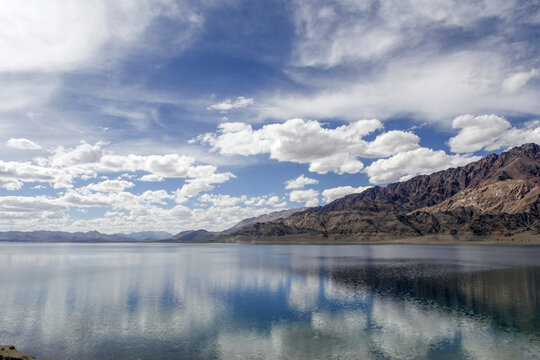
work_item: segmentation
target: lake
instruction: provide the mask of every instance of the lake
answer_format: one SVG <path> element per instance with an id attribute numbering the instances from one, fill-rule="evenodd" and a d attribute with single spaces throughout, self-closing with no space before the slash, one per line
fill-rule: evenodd
<path id="1" fill-rule="evenodd" d="M 21 351 L 52 360 L 75 359 L 488 359 L 537 359 L 540 351 L 540 246 L 408 245 L 309 246 L 209 244 L 50 244 L 0 243 L 0 343 L 16 345 Z"/>

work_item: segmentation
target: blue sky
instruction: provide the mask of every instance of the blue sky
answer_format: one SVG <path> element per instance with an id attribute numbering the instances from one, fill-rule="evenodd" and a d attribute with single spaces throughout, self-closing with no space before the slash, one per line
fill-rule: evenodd
<path id="1" fill-rule="evenodd" d="M 454 166 L 460 166 L 489 154 L 528 142 L 540 143 L 540 5 L 534 1 L 293 1 L 176 1 L 172 0 L 136 1 L 28 1 L 4 0 L 0 8 L 0 230 L 50 230 L 120 232 L 151 230 L 224 229 L 245 218 L 287 208 L 322 205 L 346 194 Z"/>

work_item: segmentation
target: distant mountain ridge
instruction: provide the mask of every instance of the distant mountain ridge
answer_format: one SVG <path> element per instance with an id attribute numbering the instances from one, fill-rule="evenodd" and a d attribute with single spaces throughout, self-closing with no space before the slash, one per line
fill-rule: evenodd
<path id="1" fill-rule="evenodd" d="M 153 241 L 181 242 L 188 241 L 201 241 L 213 239 L 231 234 L 246 227 L 258 222 L 262 222 L 285 218 L 298 212 L 304 211 L 305 208 L 291 209 L 273 212 L 256 217 L 248 218 L 243 220 L 226 230 L 218 232 L 212 232 L 204 230 L 190 230 L 181 232 L 175 235 L 164 231 L 146 231 L 127 233 L 104 234 L 97 231 L 81 232 L 46 231 L 42 230 L 34 231 L 12 231 L 0 232 L 0 241 L 33 242 L 75 242 L 80 243 L 89 242 L 130 242 Z"/>
<path id="2" fill-rule="evenodd" d="M 314 238 L 362 240 L 372 241 L 441 234 L 456 236 L 477 236 L 498 234 L 510 236 L 518 233 L 529 232 L 540 235 L 539 205 L 540 183 L 540 147 L 536 144 L 525 144 L 497 155 L 492 154 L 480 160 L 458 168 L 452 168 L 427 175 L 417 176 L 407 181 L 389 184 L 385 187 L 374 187 L 357 194 L 352 194 L 336 200 L 326 206 L 311 208 L 284 219 L 251 225 L 224 239 L 224 241 L 246 241 L 258 238 L 292 238 L 302 236 Z"/>
<path id="3" fill-rule="evenodd" d="M 286 218 L 296 213 L 306 210 L 306 208 L 301 208 L 297 209 L 290 209 L 273 212 L 256 217 L 248 218 L 241 221 L 230 228 L 219 232 L 213 232 L 202 229 L 196 230 L 189 230 L 181 232 L 165 240 L 166 241 L 182 242 L 183 241 L 201 241 L 214 239 L 232 234 L 244 228 L 254 224 Z"/>
<path id="4" fill-rule="evenodd" d="M 141 232 L 121 233 L 114 234 L 116 235 L 124 237 L 138 241 L 151 240 L 156 240 L 165 239 L 170 237 L 174 234 L 164 231 L 139 231 Z"/>
<path id="5" fill-rule="evenodd" d="M 157 240 L 167 238 L 173 235 L 170 233 L 161 231 L 157 232 L 148 231 L 142 232 L 135 232 L 127 234 L 117 233 L 119 234 L 104 234 L 97 231 L 81 232 L 46 231 L 8 231 L 6 232 L 0 232 L 0 241 L 17 241 L 22 242 L 26 241 L 31 242 L 128 242 L 148 240 Z"/>

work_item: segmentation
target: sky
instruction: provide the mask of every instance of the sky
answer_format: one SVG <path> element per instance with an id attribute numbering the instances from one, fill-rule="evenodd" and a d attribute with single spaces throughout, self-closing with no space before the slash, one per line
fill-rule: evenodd
<path id="1" fill-rule="evenodd" d="M 242 219 L 284 209 L 323 205 L 348 194 L 475 161 L 488 154 L 530 142 L 540 143 L 540 7 L 539 1 L 488 0 L 484 1 L 397 0 L 379 1 L 329 0 L 254 1 L 96 0 L 2 0 L 0 8 L 0 231 L 23 230 L 99 231 L 106 233 L 159 230 L 173 233 L 191 229 L 224 230 Z"/>

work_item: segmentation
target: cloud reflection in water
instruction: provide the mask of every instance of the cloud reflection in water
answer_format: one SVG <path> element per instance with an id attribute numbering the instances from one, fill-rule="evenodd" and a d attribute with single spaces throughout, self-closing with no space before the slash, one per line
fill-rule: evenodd
<path id="1" fill-rule="evenodd" d="M 398 246 L 363 247 L 123 244 L 91 245 L 67 244 L 4 244 L 0 256 L 0 306 L 1 312 L 0 343 L 16 343 L 19 348 L 38 356 L 56 359 L 133 358 L 149 359 L 186 358 L 326 359 L 331 358 L 410 358 L 531 359 L 540 352 L 538 315 L 539 248 L 458 247 L 415 247 L 402 249 Z"/>

